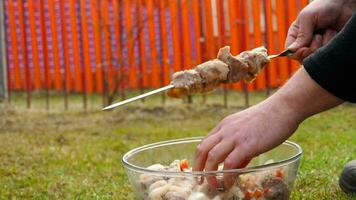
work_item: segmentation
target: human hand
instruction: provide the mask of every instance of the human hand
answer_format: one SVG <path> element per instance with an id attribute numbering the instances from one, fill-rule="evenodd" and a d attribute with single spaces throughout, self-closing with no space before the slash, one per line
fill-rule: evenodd
<path id="1" fill-rule="evenodd" d="M 356 8 L 356 0 L 315 0 L 309 4 L 306 8 L 304 8 L 290 27 L 287 36 L 286 43 L 286 47 L 294 52 L 292 58 L 302 61 L 306 57 L 322 46 L 328 43 L 343 27 L 352 15 Z"/>
<path id="2" fill-rule="evenodd" d="M 336 97 L 318 85 L 309 75 L 304 68 L 301 68 L 291 77 L 289 81 L 270 97 L 258 104 L 241 112 L 231 115 L 222 120 L 198 146 L 196 152 L 193 169 L 195 171 L 215 171 L 220 163 L 224 163 L 224 169 L 233 169 L 243 167 L 248 163 L 250 159 L 277 146 L 286 140 L 297 128 L 300 123 L 305 119 L 317 113 L 324 111 L 341 104 L 344 101 Z M 227 188 L 232 185 L 234 178 L 230 175 L 224 174 L 224 184 Z M 206 178 L 210 185 L 215 188 L 219 186 L 216 178 L 207 176 Z"/>
<path id="3" fill-rule="evenodd" d="M 196 152 L 193 171 L 213 171 L 217 170 L 220 163 L 224 163 L 224 170 L 245 167 L 252 158 L 275 147 L 285 141 L 296 129 L 301 120 L 297 112 L 291 110 L 290 106 L 279 104 L 279 107 L 271 106 L 267 100 L 266 102 L 229 116 L 222 120 L 218 126 L 214 128 L 210 134 L 198 145 Z M 226 188 L 232 185 L 234 177 L 226 175 L 224 175 L 224 184 Z M 216 178 L 207 176 L 206 178 L 211 187 L 215 188 L 219 186 Z"/>

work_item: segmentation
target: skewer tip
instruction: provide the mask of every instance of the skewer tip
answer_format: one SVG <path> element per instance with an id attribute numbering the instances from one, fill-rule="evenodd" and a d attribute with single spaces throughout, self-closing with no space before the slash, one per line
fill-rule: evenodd
<path id="1" fill-rule="evenodd" d="M 102 111 L 108 111 L 112 109 L 111 106 L 107 106 L 107 107 L 102 108 Z"/>

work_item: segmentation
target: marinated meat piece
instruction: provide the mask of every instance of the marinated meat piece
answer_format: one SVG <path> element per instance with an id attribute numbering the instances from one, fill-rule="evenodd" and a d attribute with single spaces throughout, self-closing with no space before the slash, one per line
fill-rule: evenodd
<path id="1" fill-rule="evenodd" d="M 282 178 L 273 176 L 267 176 L 263 182 L 262 181 L 262 186 L 265 188 L 267 188 L 267 192 L 265 194 L 265 198 L 268 200 L 285 200 L 289 199 L 289 194 L 290 192 L 287 185 Z"/>
<path id="2" fill-rule="evenodd" d="M 195 69 L 200 75 L 202 78 L 202 84 L 203 86 L 199 93 L 204 93 L 209 92 L 213 90 L 217 87 L 223 82 L 227 80 L 227 76 L 229 72 L 229 66 L 220 60 L 216 59 L 215 60 L 209 61 L 197 66 Z"/>
<path id="3" fill-rule="evenodd" d="M 213 90 L 220 85 L 221 81 L 227 79 L 227 75 L 229 71 L 228 65 L 219 60 L 215 59 L 215 60 L 205 62 L 205 63 L 198 65 L 195 69 L 191 70 L 186 70 L 177 72 L 173 75 L 171 84 L 175 86 L 175 88 L 169 91 L 167 95 L 174 97 L 178 97 L 178 98 L 195 93 L 205 93 L 209 92 Z"/>
<path id="4" fill-rule="evenodd" d="M 243 190 L 252 189 L 250 188 L 255 188 L 257 185 L 257 177 L 253 175 L 247 174 L 239 176 L 238 181 L 239 187 L 243 189 Z"/>
<path id="5" fill-rule="evenodd" d="M 205 93 L 215 90 L 221 83 L 233 83 L 242 80 L 249 82 L 254 80 L 260 72 L 265 64 L 269 62 L 267 51 L 263 46 L 249 51 L 242 52 L 240 55 L 234 56 L 230 53 L 230 46 L 225 46 L 219 50 L 218 54 L 216 59 L 203 63 L 194 68 L 194 69 L 177 72 L 173 74 L 171 84 L 176 87 L 168 92 L 168 95 L 172 97 L 178 97 L 178 98 L 195 93 Z"/>
<path id="6" fill-rule="evenodd" d="M 191 193 L 191 189 L 188 187 L 180 187 L 172 185 L 170 185 L 169 190 L 165 195 L 164 198 L 166 200 L 183 200 L 187 199 L 190 195 Z"/>
<path id="7" fill-rule="evenodd" d="M 158 181 L 162 180 L 162 177 L 149 175 L 147 174 L 142 174 L 140 177 L 140 181 L 139 179 L 142 188 L 145 190 L 149 188 L 150 188 L 151 184 L 152 184 Z"/>
<path id="8" fill-rule="evenodd" d="M 150 192 L 156 189 L 157 188 L 159 188 L 163 186 L 167 185 L 167 181 L 163 180 L 159 180 L 149 186 L 149 190 Z"/>
<path id="9" fill-rule="evenodd" d="M 141 190 L 142 198 L 146 200 L 225 200 L 235 200 L 239 199 L 248 200 L 285 200 L 289 198 L 290 191 L 286 182 L 281 174 L 283 174 L 283 168 L 278 169 L 273 169 L 256 173 L 244 174 L 239 175 L 236 181 L 231 188 L 211 188 L 206 180 L 200 182 L 198 178 L 193 176 L 162 176 L 158 177 L 150 174 L 141 174 L 138 182 L 142 185 Z M 150 169 L 170 171 L 180 172 L 182 171 L 180 165 L 183 164 L 189 166 L 186 160 L 175 160 L 169 165 L 164 166 L 159 164 L 155 164 L 148 167 Z M 186 168 L 187 172 L 191 172 L 192 168 Z"/>
<path id="10" fill-rule="evenodd" d="M 193 93 L 199 92 L 203 87 L 203 82 L 201 77 L 199 73 L 195 70 L 183 70 L 185 71 L 180 71 L 173 74 L 172 80 L 171 84 L 175 86 L 176 87 L 168 92 L 170 96 L 179 98 L 188 94 Z"/>
<path id="11" fill-rule="evenodd" d="M 229 71 L 228 76 L 226 82 L 230 82 L 231 83 L 236 82 L 241 80 L 245 77 L 248 72 L 248 65 L 240 60 L 236 57 L 233 56 L 230 52 L 230 47 L 228 46 L 224 46 L 226 47 L 221 48 L 218 53 L 217 58 L 225 63 L 229 66 Z"/>
<path id="12" fill-rule="evenodd" d="M 259 47 L 249 51 L 244 51 L 239 55 L 235 57 L 244 63 L 248 64 L 247 74 L 243 79 L 248 82 L 250 82 L 254 80 L 260 72 L 265 64 L 269 63 L 270 61 L 268 57 L 267 50 L 267 49 L 263 47 Z"/>
<path id="13" fill-rule="evenodd" d="M 165 195 L 169 190 L 169 185 L 165 185 L 161 187 L 159 187 L 151 191 L 150 192 L 148 196 L 148 200 L 163 200 L 163 198 Z"/>

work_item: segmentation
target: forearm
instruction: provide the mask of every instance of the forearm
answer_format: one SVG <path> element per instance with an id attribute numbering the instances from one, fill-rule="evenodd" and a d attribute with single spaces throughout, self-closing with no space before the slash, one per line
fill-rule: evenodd
<path id="1" fill-rule="evenodd" d="M 344 101 L 331 94 L 318 85 L 307 73 L 304 68 L 299 69 L 289 81 L 273 95 L 268 99 L 260 105 L 266 107 L 272 112 L 277 112 L 283 117 L 290 118 L 293 122 L 298 124 L 308 117 L 321 112 L 327 110 L 340 104 Z"/>

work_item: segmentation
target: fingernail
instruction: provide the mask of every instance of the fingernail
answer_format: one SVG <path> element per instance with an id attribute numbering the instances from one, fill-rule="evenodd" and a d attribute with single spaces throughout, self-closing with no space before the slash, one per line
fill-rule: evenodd
<path id="1" fill-rule="evenodd" d="M 292 50 L 296 50 L 299 46 L 297 42 L 295 42 L 291 44 L 287 49 Z"/>

